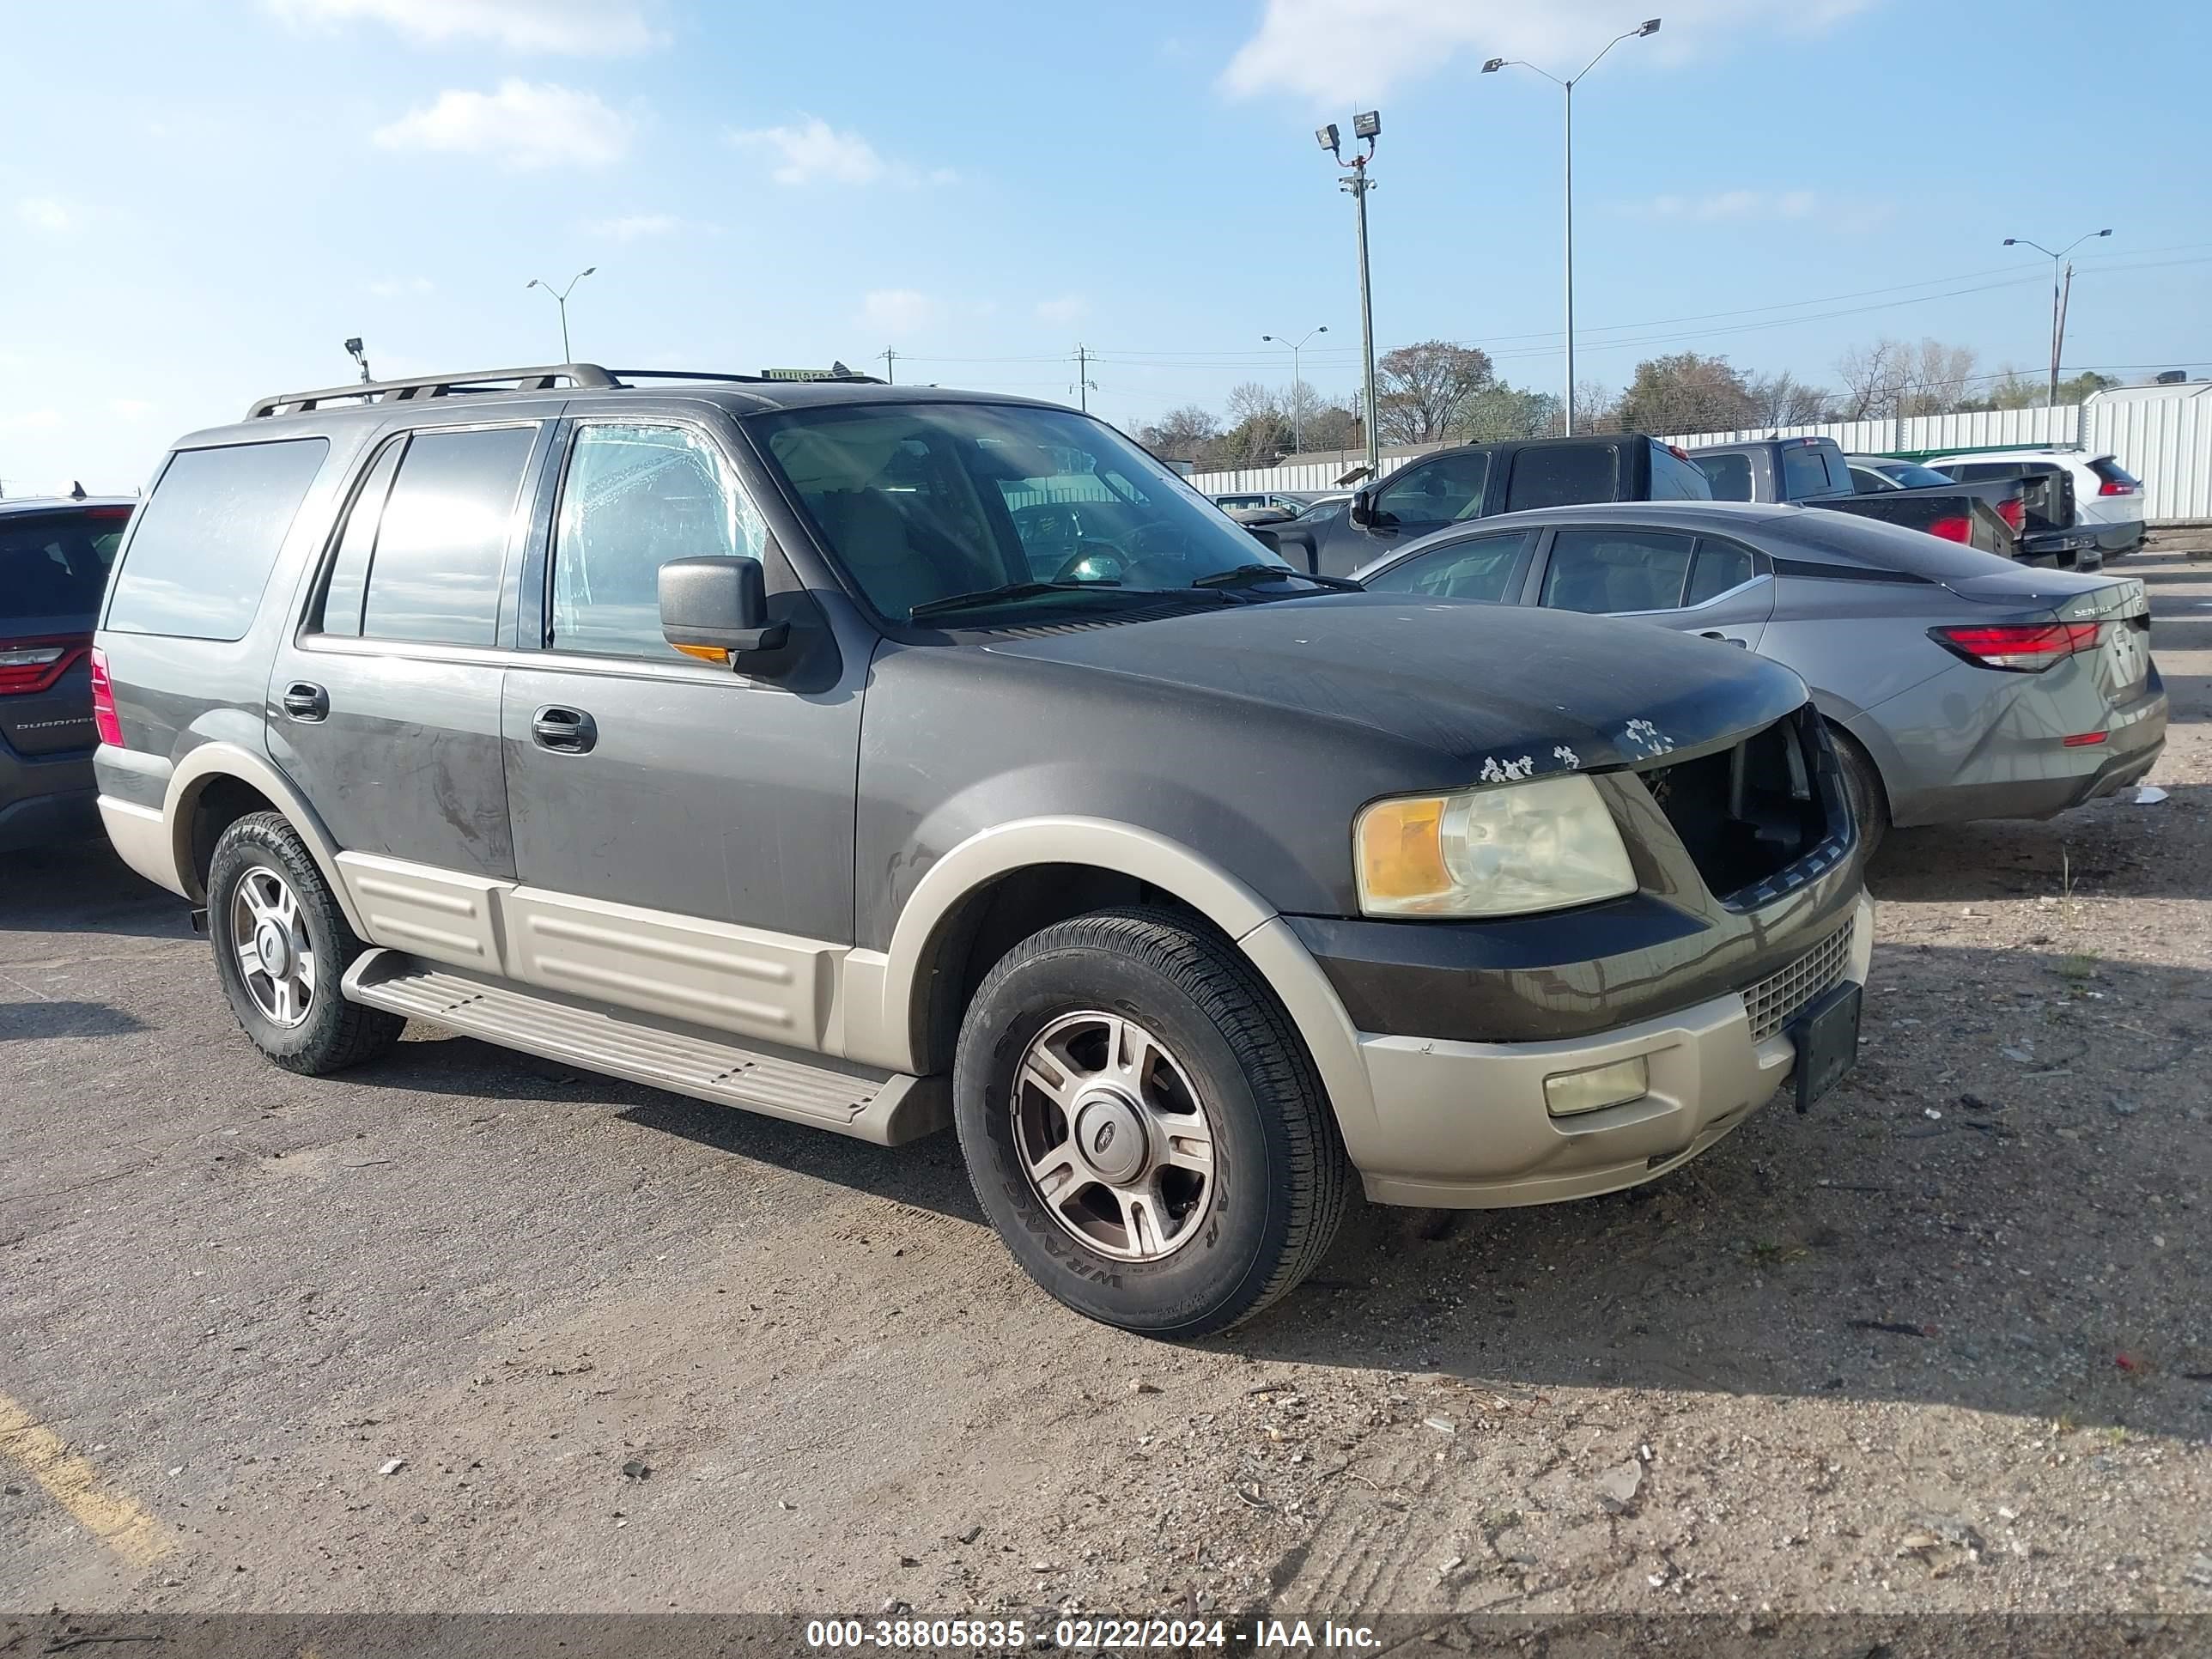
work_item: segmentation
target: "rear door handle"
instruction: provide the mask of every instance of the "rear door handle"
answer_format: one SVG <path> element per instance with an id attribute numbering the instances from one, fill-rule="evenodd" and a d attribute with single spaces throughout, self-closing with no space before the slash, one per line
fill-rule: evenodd
<path id="1" fill-rule="evenodd" d="M 325 719 L 329 713 L 329 698 L 325 688 L 315 684 L 303 681 L 292 683 L 286 687 L 281 697 L 281 705 L 288 717 L 299 721 L 318 722 Z"/>
<path id="2" fill-rule="evenodd" d="M 532 731 L 534 742 L 542 748 L 562 753 L 583 753 L 590 751 L 596 744 L 597 731 L 594 719 L 584 711 L 558 705 L 540 708 L 532 718 Z"/>

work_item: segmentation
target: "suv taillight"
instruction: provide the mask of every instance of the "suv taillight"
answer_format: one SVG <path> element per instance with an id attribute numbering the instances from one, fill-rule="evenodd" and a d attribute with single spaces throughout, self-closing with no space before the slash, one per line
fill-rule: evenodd
<path id="1" fill-rule="evenodd" d="M 1962 515 L 1941 517 L 1925 527 L 1928 533 L 1963 544 L 1971 543 L 1972 522 L 1969 517 Z"/>
<path id="2" fill-rule="evenodd" d="M 94 647 L 91 653 L 90 672 L 94 717 L 98 736 L 101 743 L 116 747 L 124 746 L 124 738 L 113 698 L 107 664 L 103 652 Z"/>
<path id="3" fill-rule="evenodd" d="M 2098 623 L 2047 623 L 1942 627 L 1929 629 L 1930 638 L 1977 665 L 2017 672 L 2039 672 L 2073 654 L 2097 648 L 2102 629 Z"/>
<path id="4" fill-rule="evenodd" d="M 0 695 L 34 693 L 48 690 L 84 655 L 88 647 L 81 638 L 48 638 L 0 641 Z"/>
<path id="5" fill-rule="evenodd" d="M 2132 483 L 2108 479 L 2101 483 L 2099 492 L 2101 496 L 2125 496 L 2136 493 L 2136 485 Z"/>

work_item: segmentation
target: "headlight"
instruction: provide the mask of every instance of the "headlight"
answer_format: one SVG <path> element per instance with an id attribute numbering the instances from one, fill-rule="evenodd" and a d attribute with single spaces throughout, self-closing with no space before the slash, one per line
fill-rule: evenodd
<path id="1" fill-rule="evenodd" d="M 1502 916 L 1561 908 L 1633 892 L 1637 885 L 1620 832 L 1589 776 L 1570 773 L 1517 784 L 1434 796 L 1400 798 L 1372 803 L 1358 817 L 1354 835 L 1358 896 L 1363 913 L 1373 916 Z"/>

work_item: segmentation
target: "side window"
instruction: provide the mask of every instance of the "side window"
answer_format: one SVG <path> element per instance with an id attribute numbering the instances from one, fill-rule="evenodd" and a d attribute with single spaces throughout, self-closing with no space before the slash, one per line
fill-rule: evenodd
<path id="1" fill-rule="evenodd" d="M 1487 451 L 1443 455 L 1436 459 L 1404 468 L 1380 488 L 1374 501 L 1378 511 L 1390 514 L 1401 525 L 1446 523 L 1481 515 L 1492 454 Z"/>
<path id="2" fill-rule="evenodd" d="M 1700 605 L 1750 580 L 1756 571 L 1753 556 L 1747 550 L 1732 544 L 1701 539 L 1698 544 L 1687 590 L 1682 604 L 1686 607 Z"/>
<path id="3" fill-rule="evenodd" d="M 1590 443 L 1534 447 L 1519 451 L 1515 456 L 1504 509 L 1509 512 L 1550 506 L 1583 504 L 1617 500 L 1620 493 L 1618 475 L 1620 446 L 1614 441 L 1601 440 Z"/>
<path id="4" fill-rule="evenodd" d="M 1555 534 L 1540 601 L 1547 606 L 1598 614 L 1680 609 L 1691 562 L 1694 537 L 1633 528 L 1563 529 Z"/>
<path id="5" fill-rule="evenodd" d="M 1823 458 L 1830 491 L 1839 494 L 1853 492 L 1854 486 L 1850 466 L 1839 448 L 1825 445 L 1819 447 Z"/>
<path id="6" fill-rule="evenodd" d="M 1403 592 L 1425 597 L 1465 599 L 1494 602 L 1505 601 L 1524 554 L 1533 546 L 1539 532 L 1523 532 L 1470 538 L 1397 565 L 1365 583 L 1370 591 Z"/>
<path id="7" fill-rule="evenodd" d="M 115 581 L 105 625 L 113 630 L 223 641 L 243 639 L 293 520 L 328 454 L 328 441 L 319 437 L 181 451 L 173 455 L 138 515 L 122 570 Z"/>
<path id="8" fill-rule="evenodd" d="M 1712 499 L 1750 502 L 1753 498 L 1753 471 L 1748 456 L 1730 453 L 1696 457 L 1696 464 L 1707 478 Z"/>
<path id="9" fill-rule="evenodd" d="M 1853 467 L 1850 469 L 1854 492 L 1857 494 L 1878 494 L 1899 487 L 1883 475 L 1871 468 Z"/>
<path id="10" fill-rule="evenodd" d="M 1649 448 L 1651 478 L 1650 498 L 1656 501 L 1680 499 L 1709 500 L 1714 494 L 1704 473 L 1693 465 L 1681 459 L 1667 447 L 1653 441 Z"/>
<path id="11" fill-rule="evenodd" d="M 486 646 L 495 643 L 501 583 L 524 472 L 538 428 L 534 425 L 457 431 L 420 430 L 410 437 L 386 500 L 368 563 L 360 631 L 364 639 Z"/>
<path id="12" fill-rule="evenodd" d="M 550 645 L 558 650 L 680 659 L 661 635 L 657 575 L 663 563 L 690 557 L 762 556 L 766 540 L 765 525 L 725 477 L 719 455 L 708 441 L 683 427 L 595 422 L 578 428 L 570 450 L 551 557 Z"/>
<path id="13" fill-rule="evenodd" d="M 1831 488 L 1822 451 L 1817 446 L 1789 445 L 1779 451 L 1782 501 L 1796 501 L 1826 494 Z"/>
<path id="14" fill-rule="evenodd" d="M 389 441 L 368 471 L 350 506 L 313 627 L 315 632 L 349 637 L 360 636 L 368 566 L 393 475 L 408 440 L 404 436 Z"/>

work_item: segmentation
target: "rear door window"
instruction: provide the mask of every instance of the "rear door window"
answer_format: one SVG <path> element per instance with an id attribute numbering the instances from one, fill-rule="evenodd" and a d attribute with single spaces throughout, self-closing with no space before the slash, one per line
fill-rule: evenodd
<path id="1" fill-rule="evenodd" d="M 1748 502 L 1753 499 L 1753 468 L 1748 456 L 1733 453 L 1695 457 L 1696 465 L 1707 478 L 1712 499 Z"/>
<path id="2" fill-rule="evenodd" d="M 1780 452 L 1781 498 L 1785 501 L 1797 501 L 1829 493 L 1832 489 L 1823 450 L 1819 446 L 1798 445 L 1785 447 Z"/>
<path id="3" fill-rule="evenodd" d="M 1626 527 L 1563 529 L 1555 534 L 1540 601 L 1543 605 L 1597 614 L 1664 611 L 1681 607 L 1696 538 L 1689 535 Z"/>
<path id="4" fill-rule="evenodd" d="M 128 507 L 115 507 L 0 516 L 0 630 L 16 629 L 27 620 L 81 622 L 97 613 L 112 559 L 131 514 Z"/>
<path id="5" fill-rule="evenodd" d="M 501 580 L 526 466 L 538 431 L 535 425 L 416 433 L 410 437 L 382 512 L 368 565 L 360 630 L 364 639 L 487 646 L 495 643 Z"/>
<path id="6" fill-rule="evenodd" d="M 1620 447 L 1616 443 L 1534 447 L 1518 451 L 1514 457 L 1504 510 L 1509 512 L 1546 507 L 1609 501 L 1619 498 Z"/>
<path id="7" fill-rule="evenodd" d="M 1686 608 L 1702 605 L 1751 580 L 1755 572 L 1755 559 L 1747 548 L 1730 543 L 1700 538 L 1698 544 L 1683 604 Z"/>
<path id="8" fill-rule="evenodd" d="M 105 625 L 112 630 L 231 641 L 244 638 L 284 540 L 329 451 L 328 440 L 314 437 L 181 451 L 173 455 L 143 507 L 109 605 Z"/>

